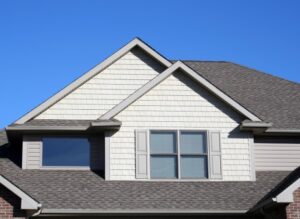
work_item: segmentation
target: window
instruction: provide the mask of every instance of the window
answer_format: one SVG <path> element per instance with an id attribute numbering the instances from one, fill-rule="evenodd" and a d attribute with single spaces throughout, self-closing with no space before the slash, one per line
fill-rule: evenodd
<path id="1" fill-rule="evenodd" d="M 88 167 L 90 164 L 90 144 L 87 138 L 67 138 L 63 137 L 59 138 L 52 137 L 43 138 L 42 162 L 42 166 L 55 167 L 59 166 L 59 167 L 63 166 L 68 167 Z"/>
<path id="2" fill-rule="evenodd" d="M 151 178 L 156 179 L 174 179 L 178 178 L 187 179 L 193 179 L 208 178 L 208 165 L 207 142 L 207 133 L 203 131 L 150 131 L 150 170 Z"/>

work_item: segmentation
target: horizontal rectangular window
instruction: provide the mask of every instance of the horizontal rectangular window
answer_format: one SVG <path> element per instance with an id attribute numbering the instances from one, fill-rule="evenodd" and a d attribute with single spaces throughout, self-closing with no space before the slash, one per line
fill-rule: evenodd
<path id="1" fill-rule="evenodd" d="M 172 179 L 176 178 L 191 179 L 195 179 L 208 178 L 208 165 L 207 142 L 207 133 L 204 131 L 150 131 L 150 170 L 151 178 L 156 179 Z"/>
<path id="2" fill-rule="evenodd" d="M 42 165 L 45 166 L 79 167 L 88 167 L 90 164 L 90 144 L 87 138 L 77 138 L 55 137 L 48 137 L 43 139 L 42 161 Z"/>

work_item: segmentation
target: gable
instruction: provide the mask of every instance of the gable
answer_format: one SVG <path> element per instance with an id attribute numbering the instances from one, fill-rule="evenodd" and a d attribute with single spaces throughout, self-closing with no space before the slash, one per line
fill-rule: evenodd
<path id="1" fill-rule="evenodd" d="M 238 128 L 240 123 L 245 117 L 232 109 L 232 108 L 209 92 L 186 74 L 180 71 L 178 71 L 168 77 L 148 92 L 142 96 L 113 118 L 122 121 L 122 125 L 119 131 L 112 136 L 110 140 L 110 179 L 115 180 L 131 180 L 135 179 L 135 165 L 134 161 L 135 153 L 135 139 L 134 130 L 178 130 L 184 129 L 217 131 L 221 132 L 223 180 L 251 180 L 254 169 L 251 166 L 251 150 L 252 134 L 240 132 Z"/>
<path id="2" fill-rule="evenodd" d="M 16 121 L 15 124 L 22 124 L 34 118 L 35 118 L 43 112 L 48 109 L 76 89 L 112 64 L 134 48 L 139 48 L 146 52 L 147 54 L 163 66 L 167 67 L 171 66 L 171 62 L 161 55 L 156 51 L 148 45 L 138 38 L 135 38 L 112 55 L 83 75 L 67 86 L 38 106 L 32 110 L 27 113 Z"/>
<path id="3" fill-rule="evenodd" d="M 131 95 L 102 116 L 100 119 L 110 119 L 112 118 L 123 110 L 139 98 L 144 95 L 176 71 L 179 70 L 188 75 L 196 81 L 202 86 L 221 100 L 226 103 L 239 113 L 252 121 L 262 122 L 259 118 L 255 115 L 237 102 L 218 88 L 184 64 L 182 62 L 178 61 L 164 71 L 144 86 L 138 90 L 132 95 Z"/>
<path id="4" fill-rule="evenodd" d="M 94 120 L 98 118 L 130 95 L 164 70 L 164 67 L 159 62 L 155 60 L 139 48 L 134 48 L 118 60 L 86 82 L 36 117 L 36 119 L 75 119 Z"/>

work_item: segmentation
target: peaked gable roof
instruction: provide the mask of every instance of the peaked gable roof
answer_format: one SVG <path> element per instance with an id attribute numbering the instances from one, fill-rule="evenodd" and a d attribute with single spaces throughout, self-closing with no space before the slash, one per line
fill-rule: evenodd
<path id="1" fill-rule="evenodd" d="M 18 124 L 22 124 L 26 122 L 35 117 L 48 108 L 60 100 L 74 90 L 94 76 L 103 70 L 115 61 L 117 60 L 125 54 L 135 47 L 139 47 L 162 64 L 167 67 L 171 66 L 173 64 L 161 55 L 156 51 L 144 42 L 137 37 L 130 42 L 115 53 L 92 69 L 80 77 L 50 98 L 29 112 L 20 118 L 14 123 Z"/>
<path id="2" fill-rule="evenodd" d="M 123 110 L 138 99 L 169 76 L 176 71 L 180 69 L 183 72 L 189 75 L 203 86 L 214 94 L 228 104 L 237 111 L 246 117 L 254 121 L 262 121 L 258 117 L 249 111 L 230 97 L 224 93 L 219 89 L 209 82 L 183 63 L 178 61 L 164 71 L 134 93 L 117 105 L 99 118 L 100 119 L 110 119 L 112 118 Z"/>
<path id="3" fill-rule="evenodd" d="M 278 133 L 291 133 L 296 134 L 300 133 L 300 84 L 292 82 L 229 62 L 193 61 L 181 61 L 187 66 L 212 85 L 221 91 L 239 105 L 263 121 L 274 125 L 266 130 L 266 132 Z M 22 124 L 34 118 L 70 93 L 85 82 L 125 54 L 127 52 L 136 46 L 141 48 L 161 63 L 168 69 L 173 63 L 170 61 L 158 53 L 152 48 L 141 40 L 136 38 L 113 55 L 79 78 L 59 92 L 31 111 L 16 121 L 15 124 Z"/>

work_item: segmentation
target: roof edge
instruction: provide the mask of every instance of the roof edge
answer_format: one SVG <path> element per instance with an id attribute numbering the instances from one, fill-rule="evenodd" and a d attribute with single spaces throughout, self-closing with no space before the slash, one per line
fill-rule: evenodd
<path id="1" fill-rule="evenodd" d="M 157 52 L 140 39 L 139 38 L 135 38 L 112 55 L 90 70 L 74 81 L 45 101 L 27 113 L 16 121 L 14 123 L 18 124 L 22 124 L 29 120 L 38 115 L 57 102 L 74 90 L 91 78 L 110 65 L 121 57 L 133 48 L 137 46 L 139 47 L 158 61 L 167 67 L 171 66 L 173 64 Z"/>
<path id="2" fill-rule="evenodd" d="M 115 210 L 106 209 L 108 210 L 86 209 L 50 209 L 44 208 L 46 209 L 42 209 L 42 214 L 80 214 L 78 215 L 87 214 L 94 214 L 115 215 L 163 215 L 187 215 L 196 214 L 194 215 L 203 214 L 243 214 L 247 213 L 248 210 L 204 210 L 192 209 L 188 210 L 166 209 L 161 209 L 157 210 L 153 209 L 146 210 L 140 209 L 125 210 L 121 209 Z"/>
<path id="3" fill-rule="evenodd" d="M 26 193 L 11 182 L 2 175 L 0 175 L 0 184 L 1 184 L 21 199 L 21 209 L 28 210 L 36 210 L 40 209 L 42 205 L 31 197 Z"/>

